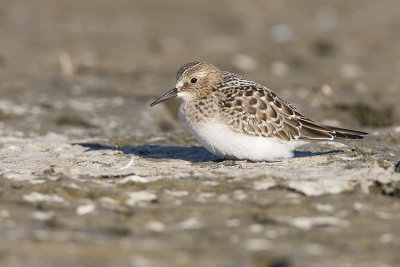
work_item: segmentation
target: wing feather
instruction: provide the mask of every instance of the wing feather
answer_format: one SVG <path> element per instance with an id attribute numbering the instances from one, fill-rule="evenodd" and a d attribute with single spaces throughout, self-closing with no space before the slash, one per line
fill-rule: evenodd
<path id="1" fill-rule="evenodd" d="M 253 82 L 246 80 L 238 82 L 241 77 L 237 75 L 233 77 L 234 82 L 227 82 L 224 87 L 219 89 L 218 100 L 219 105 L 222 115 L 225 120 L 235 131 L 255 136 L 272 137 L 282 140 L 287 141 L 295 139 L 308 139 L 331 140 L 337 137 L 355 139 L 362 139 L 366 133 L 357 131 L 327 126 L 321 124 L 313 121 L 305 116 L 294 106 L 276 95 L 272 90 Z"/>
<path id="2" fill-rule="evenodd" d="M 232 127 L 236 131 L 256 136 L 273 137 L 287 141 L 299 138 L 301 125 L 295 118 L 295 110 L 287 103 L 278 97 L 272 91 L 267 88 L 254 84 L 255 85 L 240 86 L 225 88 L 223 94 L 220 94 L 219 102 L 223 115 L 226 120 Z"/>

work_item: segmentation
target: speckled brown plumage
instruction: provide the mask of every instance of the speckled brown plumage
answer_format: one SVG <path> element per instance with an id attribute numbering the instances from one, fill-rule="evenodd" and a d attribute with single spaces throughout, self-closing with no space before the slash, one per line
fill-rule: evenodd
<path id="1" fill-rule="evenodd" d="M 245 79 L 239 75 L 227 72 L 223 72 L 223 82 L 217 90 L 218 104 L 220 108 L 220 112 L 226 122 L 236 131 L 256 136 L 272 137 L 287 141 L 294 139 L 333 139 L 336 137 L 351 138 L 360 139 L 365 133 L 346 129 L 342 129 L 325 126 L 315 122 L 305 116 L 296 108 L 291 104 L 279 97 L 271 90 L 259 84 Z"/>

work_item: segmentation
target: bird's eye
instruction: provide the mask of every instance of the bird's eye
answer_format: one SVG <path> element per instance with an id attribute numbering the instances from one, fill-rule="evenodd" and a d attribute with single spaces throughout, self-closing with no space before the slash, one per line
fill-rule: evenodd
<path id="1" fill-rule="evenodd" d="M 197 82 L 197 78 L 191 78 L 190 82 L 192 83 L 196 83 Z"/>

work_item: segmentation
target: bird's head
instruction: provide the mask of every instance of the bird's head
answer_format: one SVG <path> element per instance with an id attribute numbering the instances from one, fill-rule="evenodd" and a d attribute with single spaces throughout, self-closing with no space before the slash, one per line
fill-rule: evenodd
<path id="1" fill-rule="evenodd" d="M 191 62 L 182 66 L 178 71 L 176 77 L 176 84 L 174 88 L 153 102 L 151 105 L 152 106 L 167 100 L 175 97 L 179 97 L 185 100 L 189 100 L 195 97 L 201 97 L 205 96 L 210 93 L 213 88 L 217 88 L 221 83 L 223 79 L 222 75 L 222 71 L 215 66 L 211 64 L 200 62 Z"/>

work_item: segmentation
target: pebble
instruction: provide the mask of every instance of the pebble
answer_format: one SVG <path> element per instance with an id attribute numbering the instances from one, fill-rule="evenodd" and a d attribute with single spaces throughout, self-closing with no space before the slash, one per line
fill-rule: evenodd
<path id="1" fill-rule="evenodd" d="M 35 192 L 33 192 L 29 194 L 23 196 L 23 200 L 24 200 L 27 202 L 33 203 L 40 202 L 53 202 L 62 203 L 66 201 L 62 198 L 56 195 L 46 195 L 41 193 Z"/>
<path id="2" fill-rule="evenodd" d="M 126 204 L 129 206 L 134 206 L 138 204 L 139 203 L 145 202 L 149 202 L 153 201 L 157 199 L 157 195 L 151 192 L 147 191 L 140 191 L 136 192 L 131 192 L 127 193 L 128 195 L 128 199 L 126 200 Z"/>
<path id="3" fill-rule="evenodd" d="M 95 210 L 96 206 L 94 203 L 88 203 L 86 204 L 82 204 L 77 207 L 75 211 L 76 214 L 79 215 L 86 215 L 91 213 Z"/>

